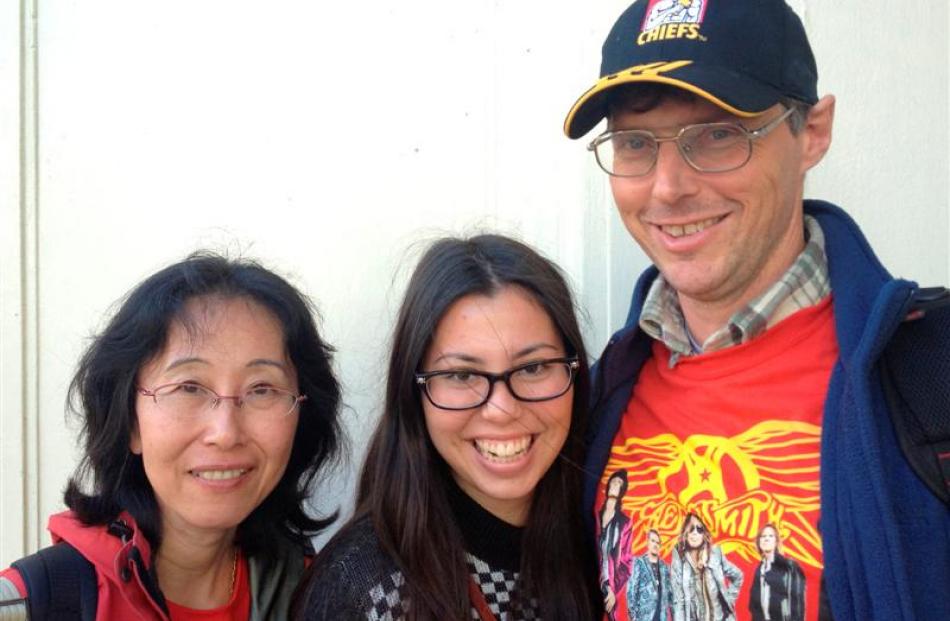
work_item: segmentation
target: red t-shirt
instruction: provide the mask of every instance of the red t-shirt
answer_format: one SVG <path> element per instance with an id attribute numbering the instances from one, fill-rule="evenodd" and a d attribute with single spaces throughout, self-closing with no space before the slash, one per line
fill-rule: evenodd
<path id="1" fill-rule="evenodd" d="M 669 567 L 688 512 L 697 514 L 724 558 L 741 572 L 743 578 L 737 601 L 732 602 L 738 621 L 750 620 L 750 593 L 755 593 L 755 605 L 777 605 L 788 583 L 776 579 L 773 573 L 764 595 L 756 540 L 761 529 L 770 522 L 779 530 L 781 554 L 802 570 L 807 588 L 792 588 L 787 606 L 804 607 L 806 620 L 817 619 L 819 584 L 823 564 L 822 547 L 817 525 L 820 511 L 819 480 L 821 420 L 828 382 L 838 353 L 830 297 L 818 305 L 799 311 L 747 343 L 702 355 L 681 358 L 673 369 L 669 368 L 670 351 L 659 341 L 653 343 L 653 355 L 643 368 L 625 412 L 599 486 L 595 512 L 598 526 L 602 588 L 611 590 L 618 602 L 611 619 L 629 619 L 634 602 L 627 602 L 626 587 L 636 558 L 646 552 L 648 531 L 653 528 L 661 535 L 660 558 Z M 608 506 L 605 517 L 606 484 L 612 478 L 613 493 L 624 487 L 619 512 Z"/>
<path id="2" fill-rule="evenodd" d="M 251 599 L 247 562 L 243 555 L 239 555 L 235 576 L 235 587 L 230 599 L 226 604 L 218 608 L 201 610 L 181 606 L 169 600 L 166 600 L 172 621 L 245 621 L 250 617 Z"/>

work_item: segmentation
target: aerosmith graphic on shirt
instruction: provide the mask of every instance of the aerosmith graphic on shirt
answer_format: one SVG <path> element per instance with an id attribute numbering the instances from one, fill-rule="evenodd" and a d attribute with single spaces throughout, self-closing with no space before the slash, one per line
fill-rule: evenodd
<path id="1" fill-rule="evenodd" d="M 666 23 L 701 23 L 706 0 L 653 0 L 646 12 L 642 30 L 647 31 Z"/>
<path id="2" fill-rule="evenodd" d="M 817 618 L 817 588 L 806 604 L 805 575 L 820 579 L 821 563 L 820 539 L 815 527 L 818 504 L 816 486 L 795 473 L 809 472 L 816 476 L 819 428 L 771 420 L 731 438 L 695 436 L 680 440 L 665 434 L 650 438 L 631 437 L 623 446 L 614 446 L 598 496 L 598 537 L 600 557 L 600 582 L 609 621 L 736 619 L 742 621 L 800 621 Z M 670 605 L 651 600 L 645 605 L 640 597 L 631 602 L 629 584 L 638 558 L 648 554 L 652 531 L 657 537 L 660 562 L 671 568 Z M 787 483 L 779 483 L 784 476 L 791 476 Z"/>
<path id="3" fill-rule="evenodd" d="M 831 299 L 792 315 L 752 341 L 716 351 L 674 359 L 668 347 L 654 340 L 651 357 L 643 364 L 615 432 L 592 507 L 599 540 L 601 586 L 611 621 L 765 621 L 817 621 L 823 554 L 819 530 L 822 414 L 829 379 L 837 354 Z M 634 589 L 635 601 L 631 601 L 630 582 L 644 580 L 636 562 L 658 542 L 658 559 L 670 569 L 670 607 L 657 606 L 650 595 Z"/>

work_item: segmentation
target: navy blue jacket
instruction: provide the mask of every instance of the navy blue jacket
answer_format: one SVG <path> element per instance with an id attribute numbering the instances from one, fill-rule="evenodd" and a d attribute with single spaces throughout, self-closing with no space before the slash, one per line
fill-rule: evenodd
<path id="1" fill-rule="evenodd" d="M 823 546 L 825 587 L 835 621 L 900 620 L 950 620 L 950 511 L 917 477 L 903 457 L 892 426 L 880 380 L 879 356 L 905 315 L 917 283 L 893 278 L 880 263 L 854 221 L 839 208 L 821 201 L 805 200 L 804 211 L 818 220 L 825 236 L 839 354 L 831 376 L 823 413 L 820 468 L 821 502 L 820 528 Z M 650 355 L 651 339 L 637 327 L 640 309 L 658 270 L 651 266 L 638 280 L 624 328 L 613 335 L 593 372 L 593 410 L 585 472 L 602 474 L 640 369 Z M 594 533 L 594 505 L 599 476 L 591 476 L 585 481 L 584 506 L 590 532 Z"/>

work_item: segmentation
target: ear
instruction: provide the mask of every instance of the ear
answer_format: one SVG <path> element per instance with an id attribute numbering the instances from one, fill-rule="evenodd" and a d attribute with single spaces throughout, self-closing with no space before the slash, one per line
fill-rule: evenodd
<path id="1" fill-rule="evenodd" d="M 137 422 L 136 420 L 130 433 L 129 449 L 133 454 L 140 455 L 142 454 L 142 444 Z"/>
<path id="2" fill-rule="evenodd" d="M 801 173 L 803 174 L 821 161 L 831 145 L 834 116 L 835 100 L 834 95 L 826 95 L 819 100 L 810 110 L 800 134 L 802 149 Z"/>

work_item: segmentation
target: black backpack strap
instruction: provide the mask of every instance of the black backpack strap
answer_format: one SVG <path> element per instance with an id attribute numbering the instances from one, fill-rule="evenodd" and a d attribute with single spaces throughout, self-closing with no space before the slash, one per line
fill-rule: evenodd
<path id="1" fill-rule="evenodd" d="M 911 467 L 933 493 L 950 507 L 950 290 L 943 288 L 927 288 L 917 290 L 908 312 L 908 318 L 897 330 L 883 353 L 881 361 L 882 381 L 892 421 L 902 450 Z"/>
<path id="2" fill-rule="evenodd" d="M 94 566 L 71 545 L 61 541 L 15 562 L 11 566 L 18 571 L 26 586 L 29 617 L 32 621 L 40 621 L 45 619 L 91 621 L 95 619 L 98 597 L 96 570 Z"/>

